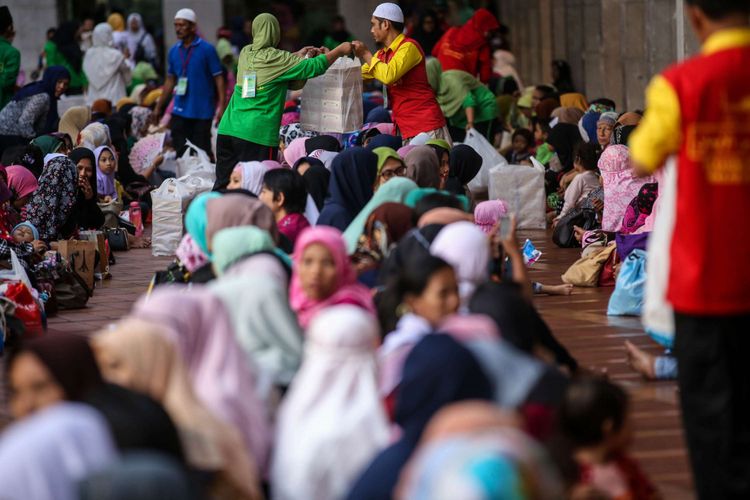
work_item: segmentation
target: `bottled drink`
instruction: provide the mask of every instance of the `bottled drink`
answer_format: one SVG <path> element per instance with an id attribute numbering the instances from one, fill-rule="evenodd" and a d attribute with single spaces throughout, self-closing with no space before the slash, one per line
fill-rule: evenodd
<path id="1" fill-rule="evenodd" d="M 137 201 L 133 201 L 130 205 L 129 210 L 129 217 L 130 221 L 135 227 L 135 236 L 139 237 L 142 236 L 144 228 L 142 218 L 142 211 L 140 205 Z"/>

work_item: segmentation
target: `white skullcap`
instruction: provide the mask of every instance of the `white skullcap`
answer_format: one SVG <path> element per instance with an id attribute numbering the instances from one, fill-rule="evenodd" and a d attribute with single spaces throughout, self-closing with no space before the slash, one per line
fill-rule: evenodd
<path id="1" fill-rule="evenodd" d="M 404 16 L 402 11 L 400 7 L 393 3 L 383 3 L 378 5 L 373 14 L 373 16 L 379 18 L 388 20 L 394 22 L 400 23 L 404 23 Z"/>
<path id="2" fill-rule="evenodd" d="M 180 19 L 188 21 L 196 24 L 196 16 L 195 12 L 191 9 L 187 8 L 184 8 L 179 10 L 176 14 L 174 18 L 175 20 Z"/>

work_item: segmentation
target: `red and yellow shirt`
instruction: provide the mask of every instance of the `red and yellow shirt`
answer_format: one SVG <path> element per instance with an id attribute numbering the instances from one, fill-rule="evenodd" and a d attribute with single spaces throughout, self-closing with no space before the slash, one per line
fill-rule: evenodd
<path id="1" fill-rule="evenodd" d="M 379 50 L 369 63 L 362 66 L 363 79 L 376 79 L 386 85 L 393 112 L 394 121 L 404 139 L 410 139 L 422 132 L 428 132 L 442 128 L 446 123 L 445 118 L 436 100 L 435 94 L 428 82 L 423 51 L 417 42 L 400 34 L 387 48 Z"/>
<path id="2" fill-rule="evenodd" d="M 651 171 L 659 169 L 669 155 L 677 155 L 677 186 L 676 217 L 670 252 L 671 258 L 668 298 L 677 312 L 698 315 L 730 315 L 750 312 L 750 210 L 750 83 L 750 27 L 718 31 L 706 41 L 700 55 L 670 68 L 652 80 L 647 91 L 647 113 L 630 140 L 632 160 Z"/>

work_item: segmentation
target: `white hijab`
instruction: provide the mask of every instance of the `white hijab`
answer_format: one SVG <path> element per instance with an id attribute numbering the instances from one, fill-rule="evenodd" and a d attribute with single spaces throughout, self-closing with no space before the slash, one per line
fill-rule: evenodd
<path id="1" fill-rule="evenodd" d="M 152 59 L 155 57 L 156 49 L 153 39 L 149 33 L 145 30 L 144 24 L 141 15 L 137 13 L 133 13 L 128 16 L 125 31 L 125 39 L 130 55 L 130 60 L 135 61 L 135 55 L 139 45 L 140 44 L 143 48 L 147 59 Z M 137 20 L 139 28 L 136 32 L 131 31 L 130 26 L 133 20 Z"/>
<path id="2" fill-rule="evenodd" d="M 359 308 L 349 305 L 330 307 L 318 315 L 310 324 L 302 367 L 293 382 L 280 409 L 277 432 L 277 447 L 271 470 L 271 482 L 274 486 L 274 498 L 278 500 L 294 499 L 325 500 L 344 497 L 366 466 L 388 443 L 388 423 L 377 387 L 375 351 L 379 333 L 372 317 Z"/>
<path id="3" fill-rule="evenodd" d="M 239 162 L 235 168 L 239 167 L 242 171 L 242 180 L 241 187 L 246 190 L 251 192 L 257 196 L 259 196 L 262 189 L 264 175 L 270 168 L 261 162 L 257 161 L 251 161 L 247 162 Z"/>
<path id="4" fill-rule="evenodd" d="M 83 62 L 83 69 L 90 85 L 98 89 L 104 87 L 120 70 L 122 64 L 125 59 L 124 55 L 118 50 L 114 48 L 113 32 L 111 26 L 107 23 L 100 23 L 94 29 L 92 37 L 92 47 L 86 52 Z"/>
<path id="5" fill-rule="evenodd" d="M 38 500 L 74 500 L 78 498 L 78 482 L 93 472 L 103 469 L 114 463 L 117 458 L 117 452 L 107 423 L 99 413 L 88 405 L 66 402 L 57 404 L 11 425 L 4 433 L 0 442 L 0 498 L 11 500 L 33 499 Z"/>

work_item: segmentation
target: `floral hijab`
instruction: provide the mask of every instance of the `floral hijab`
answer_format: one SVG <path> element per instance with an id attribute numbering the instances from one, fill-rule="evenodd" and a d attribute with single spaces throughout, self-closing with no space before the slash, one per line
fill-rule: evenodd
<path id="1" fill-rule="evenodd" d="M 77 173 L 76 165 L 68 157 L 61 156 L 50 160 L 45 167 L 44 171 L 39 179 L 39 186 L 26 208 L 26 219 L 36 227 L 39 231 L 41 239 L 50 240 L 57 238 L 60 229 L 68 219 L 76 199 Z"/>

